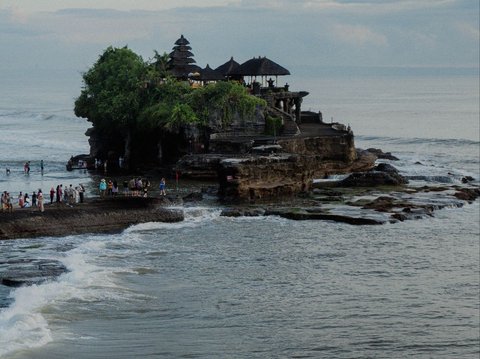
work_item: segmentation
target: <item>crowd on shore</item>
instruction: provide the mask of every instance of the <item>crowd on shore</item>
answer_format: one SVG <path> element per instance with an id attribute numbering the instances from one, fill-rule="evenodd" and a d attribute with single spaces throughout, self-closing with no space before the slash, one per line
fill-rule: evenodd
<path id="1" fill-rule="evenodd" d="M 40 188 L 38 191 L 32 191 L 31 197 L 26 191 L 24 194 L 21 190 L 17 197 L 13 197 L 8 191 L 4 191 L 1 196 L 1 208 L 3 212 L 12 212 L 16 208 L 20 208 L 18 209 L 35 207 L 42 212 L 45 210 L 45 201 L 43 192 Z M 52 187 L 49 192 L 50 200 L 49 204 L 58 203 L 62 203 L 70 205 L 77 203 L 83 203 L 85 190 L 84 186 L 80 184 L 74 188 L 71 183 L 69 187 L 63 188 L 63 184 L 59 184 L 56 188 Z"/>
<path id="2" fill-rule="evenodd" d="M 31 195 L 29 193 L 20 191 L 17 197 L 15 197 L 7 191 L 3 191 L 1 195 L 1 208 L 2 212 L 11 212 L 15 209 L 32 208 L 38 208 L 39 211 L 43 212 L 47 203 L 45 199 L 42 190 L 38 188 L 38 191 L 33 191 Z M 71 206 L 80 203 L 84 203 L 86 189 L 82 183 L 75 187 L 71 184 L 64 187 L 62 183 L 55 187 L 51 187 L 49 194 L 49 204 L 65 204 Z M 123 181 L 123 196 L 137 196 L 148 197 L 148 192 L 151 186 L 150 180 L 138 177 Z M 101 179 L 98 188 L 99 198 L 114 197 L 119 195 L 119 185 L 117 179 Z M 165 179 L 162 178 L 159 185 L 160 195 L 166 196 L 166 186 Z"/>

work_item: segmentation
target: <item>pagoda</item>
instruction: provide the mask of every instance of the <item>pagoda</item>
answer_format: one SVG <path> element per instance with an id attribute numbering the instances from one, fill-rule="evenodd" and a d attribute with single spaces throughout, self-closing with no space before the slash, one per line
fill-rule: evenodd
<path id="1" fill-rule="evenodd" d="M 193 59 L 194 54 L 190 50 L 189 42 L 182 34 L 181 37 L 176 41 L 171 53 L 169 55 L 169 60 L 168 64 L 172 75 L 178 79 L 188 79 L 189 74 L 200 71 L 202 69 L 198 66 L 194 64 L 197 62 Z"/>

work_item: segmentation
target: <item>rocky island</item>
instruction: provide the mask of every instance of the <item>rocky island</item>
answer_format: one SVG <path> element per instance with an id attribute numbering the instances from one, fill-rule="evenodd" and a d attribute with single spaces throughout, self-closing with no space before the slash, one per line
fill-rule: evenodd
<path id="1" fill-rule="evenodd" d="M 302 99 L 309 94 L 305 91 L 292 91 L 287 83 L 279 86 L 279 77 L 291 74 L 287 69 L 265 57 L 253 58 L 240 65 L 232 59 L 215 69 L 196 65 L 187 39 L 182 35 L 176 42 L 170 54 L 155 53 L 153 61 L 147 62 L 127 48 L 108 48 L 83 76 L 85 86 L 75 102 L 75 114 L 93 124 L 86 134 L 89 138 L 90 153 L 73 157 L 68 162 L 67 169 L 84 168 L 94 170 L 101 166 L 110 172 L 129 175 L 148 170 L 170 179 L 177 178 L 210 181 L 214 186 L 214 194 L 223 207 L 222 216 L 248 216 L 275 215 L 297 220 L 328 220 L 357 225 L 381 224 L 431 216 L 435 210 L 447 207 L 458 207 L 475 200 L 480 194 L 479 188 L 470 184 L 471 178 L 461 179 L 465 186 L 408 187 L 409 179 L 401 175 L 393 166 L 383 163 L 378 164 L 376 159 L 397 160 L 391 153 L 384 153 L 379 149 L 360 150 L 355 147 L 353 130 L 344 124 L 323 122 L 322 114 L 302 110 Z M 20 211 L 1 216 L 0 239 L 118 231 L 133 224 L 154 221 L 174 222 L 183 220 L 182 210 L 168 208 L 169 204 L 203 200 L 201 188 L 183 198 L 156 198 L 126 197 L 93 200 L 86 204 L 62 208 L 49 207 L 46 212 Z M 331 175 L 345 175 L 341 181 L 327 181 Z"/>

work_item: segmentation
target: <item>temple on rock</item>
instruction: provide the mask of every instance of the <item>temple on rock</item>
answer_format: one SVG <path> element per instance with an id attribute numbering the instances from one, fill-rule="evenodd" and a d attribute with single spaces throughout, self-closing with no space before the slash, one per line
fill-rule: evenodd
<path id="1" fill-rule="evenodd" d="M 309 94 L 305 91 L 295 92 L 290 91 L 288 82 L 279 87 L 279 76 L 291 75 L 289 70 L 266 57 L 255 57 L 239 65 L 232 56 L 228 61 L 214 69 L 207 64 L 205 68 L 197 66 L 188 41 L 182 34 L 169 55 L 169 63 L 173 76 L 181 80 L 188 80 L 193 88 L 207 85 L 209 83 L 228 80 L 241 82 L 248 88 L 251 94 L 265 100 L 267 104 L 266 114 L 281 119 L 282 127 L 281 132 L 275 135 L 292 136 L 299 135 L 301 131 L 299 126 L 302 122 L 315 123 L 322 123 L 322 113 L 303 112 L 301 108 L 303 98 Z M 237 135 L 242 132 L 240 126 L 232 131 Z"/>

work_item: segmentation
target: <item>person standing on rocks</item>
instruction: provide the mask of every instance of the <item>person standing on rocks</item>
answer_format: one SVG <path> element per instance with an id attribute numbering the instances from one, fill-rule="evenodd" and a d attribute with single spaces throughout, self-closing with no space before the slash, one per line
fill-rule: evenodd
<path id="1" fill-rule="evenodd" d="M 51 187 L 50 192 L 50 204 L 52 204 L 54 199 L 55 194 L 55 190 L 54 187 Z"/>
<path id="2" fill-rule="evenodd" d="M 37 206 L 37 193 L 34 191 L 33 190 L 32 197 L 32 206 L 35 207 Z"/>
<path id="3" fill-rule="evenodd" d="M 24 204 L 24 197 L 22 192 L 20 190 L 18 197 L 18 206 L 21 208 L 23 208 Z"/>
<path id="4" fill-rule="evenodd" d="M 79 184 L 78 191 L 79 195 L 79 199 L 80 203 L 83 203 L 84 201 L 84 195 L 85 189 L 83 185 L 81 184 Z"/>
<path id="5" fill-rule="evenodd" d="M 102 179 L 100 182 L 99 187 L 100 195 L 102 198 L 105 197 L 106 189 L 107 189 L 107 185 L 105 179 Z"/>
<path id="6" fill-rule="evenodd" d="M 44 201 L 43 194 L 41 189 L 39 189 L 38 192 L 37 197 L 39 209 L 42 212 L 44 212 Z"/>
<path id="7" fill-rule="evenodd" d="M 159 185 L 160 192 L 160 196 L 161 195 L 165 196 L 166 194 L 166 183 L 165 178 L 162 178 Z"/>

